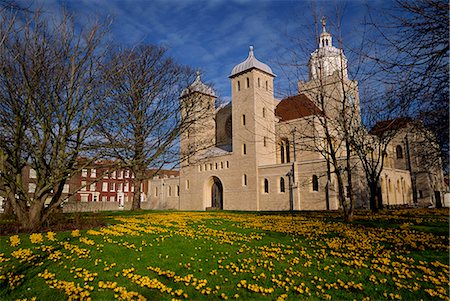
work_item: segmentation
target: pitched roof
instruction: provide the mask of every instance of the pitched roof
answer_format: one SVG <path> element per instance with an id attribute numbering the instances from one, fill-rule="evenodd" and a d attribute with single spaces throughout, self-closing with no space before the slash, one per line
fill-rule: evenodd
<path id="1" fill-rule="evenodd" d="M 401 118 L 396 118 L 394 119 L 377 122 L 372 128 L 369 133 L 375 135 L 379 136 L 386 132 L 387 131 L 396 131 L 402 128 L 406 128 L 408 124 L 412 122 L 412 119 L 407 117 L 403 117 Z"/>
<path id="2" fill-rule="evenodd" d="M 280 121 L 286 121 L 300 118 L 313 115 L 317 115 L 324 116 L 323 112 L 304 94 L 300 94 L 298 95 L 292 96 L 284 99 L 278 104 L 275 110 L 275 115 L 280 118 Z"/>

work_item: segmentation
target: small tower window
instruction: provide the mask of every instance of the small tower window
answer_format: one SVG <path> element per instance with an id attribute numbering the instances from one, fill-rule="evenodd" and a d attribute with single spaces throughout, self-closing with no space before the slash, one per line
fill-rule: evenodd
<path id="1" fill-rule="evenodd" d="M 243 186 L 247 186 L 247 176 L 245 173 L 243 176 Z"/>
<path id="2" fill-rule="evenodd" d="M 266 87 L 266 91 L 268 91 L 268 81 L 266 81 L 265 84 Z"/>
<path id="3" fill-rule="evenodd" d="M 403 153 L 402 148 L 399 144 L 396 148 L 396 155 L 397 159 L 402 159 L 403 157 Z"/>
<path id="4" fill-rule="evenodd" d="M 186 188 L 188 191 L 190 187 L 190 183 L 189 180 L 186 180 Z"/>
<path id="5" fill-rule="evenodd" d="M 225 168 L 224 167 L 224 165 L 222 161 L 221 163 L 221 169 Z"/>
<path id="6" fill-rule="evenodd" d="M 250 86 L 250 81 L 248 77 L 246 79 L 246 85 L 247 83 L 246 87 L 249 88 Z"/>
<path id="7" fill-rule="evenodd" d="M 244 113 L 242 116 L 242 125 L 245 126 L 246 124 L 246 117 Z"/>
<path id="8" fill-rule="evenodd" d="M 280 192 L 283 193 L 285 192 L 285 181 L 283 177 L 281 177 L 280 180 Z"/>
<path id="9" fill-rule="evenodd" d="M 328 43 L 328 39 L 325 40 L 326 46 L 330 45 Z"/>
<path id="10" fill-rule="evenodd" d="M 247 153 L 246 144 L 243 144 L 242 147 L 242 151 L 243 155 L 246 155 Z"/>
<path id="11" fill-rule="evenodd" d="M 264 193 L 269 193 L 269 184 L 268 179 L 264 179 Z"/>
<path id="12" fill-rule="evenodd" d="M 317 175 L 313 175 L 312 178 L 312 190 L 314 191 L 318 191 L 318 186 L 319 186 L 318 182 L 318 178 Z"/>
<path id="13" fill-rule="evenodd" d="M 266 109 L 264 108 L 262 108 L 262 117 L 265 118 L 266 116 Z"/>
<path id="14" fill-rule="evenodd" d="M 240 91 L 240 81 L 237 81 L 237 91 Z"/>
<path id="15" fill-rule="evenodd" d="M 226 161 L 226 168 L 229 168 L 229 161 Z"/>
<path id="16" fill-rule="evenodd" d="M 180 188 L 178 184 L 177 187 L 177 196 L 180 196 Z"/>
<path id="17" fill-rule="evenodd" d="M 260 88 L 260 78 L 257 79 L 258 88 Z"/>
<path id="18" fill-rule="evenodd" d="M 265 148 L 267 145 L 267 137 L 263 137 L 263 144 Z"/>

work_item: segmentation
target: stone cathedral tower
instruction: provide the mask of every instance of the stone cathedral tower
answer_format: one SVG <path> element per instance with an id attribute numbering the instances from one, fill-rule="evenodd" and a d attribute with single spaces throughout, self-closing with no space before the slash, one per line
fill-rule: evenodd
<path id="1" fill-rule="evenodd" d="M 333 44 L 332 36 L 327 30 L 324 16 L 322 19 L 322 30 L 317 48 L 311 55 L 308 63 L 309 71 L 309 78 L 308 82 L 299 81 L 299 94 L 306 94 L 317 106 L 317 107 L 325 112 L 327 116 L 336 119 L 342 112 L 343 104 L 352 111 L 346 112 L 356 117 L 355 122 L 359 120 L 360 116 L 358 85 L 357 81 L 348 79 L 348 71 L 347 60 L 342 49 L 336 48 Z"/>

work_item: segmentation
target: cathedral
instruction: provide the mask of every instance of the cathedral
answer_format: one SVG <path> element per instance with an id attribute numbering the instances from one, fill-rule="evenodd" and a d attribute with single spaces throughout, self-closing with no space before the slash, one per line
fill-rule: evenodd
<path id="1" fill-rule="evenodd" d="M 216 95 L 213 89 L 202 82 L 199 73 L 193 83 L 181 93 L 180 102 L 195 100 L 203 117 L 193 121 L 190 129 L 180 137 L 180 155 L 183 159 L 178 176 L 153 178 L 149 181 L 146 207 L 151 209 L 204 210 L 214 209 L 264 211 L 307 210 L 336 210 L 340 208 L 338 199 L 336 178 L 324 152 L 320 150 L 320 133 L 324 130 L 319 118 L 327 118 L 331 125 L 340 118 L 339 111 L 343 104 L 350 109 L 346 119 L 351 123 L 360 123 L 358 83 L 348 78 L 347 61 L 342 50 L 333 46 L 332 38 L 323 21 L 319 43 L 309 60 L 309 81 L 298 83 L 298 94 L 279 101 L 274 96 L 274 80 L 276 76 L 268 65 L 258 60 L 251 45 L 247 58 L 232 69 L 229 77 L 232 93 L 232 101 L 228 104 L 217 108 L 215 104 Z M 416 157 L 421 150 L 411 144 L 418 140 L 406 122 L 389 145 L 379 185 L 379 196 L 385 206 L 436 206 L 444 192 L 442 169 L 424 170 Z M 352 191 L 356 208 L 368 208 L 369 193 L 364 173 L 355 156 L 352 160 L 354 166 Z M 345 147 L 341 147 L 337 159 L 343 161 L 345 157 Z M 336 144 L 343 145 L 335 133 Z"/>
<path id="2" fill-rule="evenodd" d="M 257 59 L 251 45 L 247 58 L 232 69 L 229 77 L 232 94 L 231 103 L 217 107 L 215 90 L 203 83 L 198 72 L 194 82 L 180 93 L 181 115 L 190 126 L 180 137 L 180 171 L 159 171 L 156 177 L 152 171 L 148 171 L 149 178 L 141 187 L 141 208 L 159 210 L 238 210 L 261 211 L 316 210 L 339 210 L 342 205 L 339 199 L 337 170 L 351 170 L 352 186 L 348 185 L 347 173 L 343 172 L 341 190 L 347 203 L 351 194 L 355 208 L 369 208 L 369 189 L 361 157 L 347 151 L 349 144 L 344 142 L 342 130 L 361 129 L 360 104 L 357 81 L 348 78 L 347 61 L 342 49 L 334 48 L 332 36 L 322 18 L 322 29 L 317 47 L 311 54 L 308 62 L 309 74 L 308 82 L 298 81 L 298 94 L 279 100 L 274 97 L 274 80 L 276 76 L 268 65 Z M 433 139 L 423 126 L 403 117 L 377 123 L 369 132 L 363 128 L 362 140 L 375 141 L 384 131 L 395 128 L 394 134 L 383 153 L 384 165 L 377 184 L 377 201 L 386 207 L 432 207 L 449 206 L 441 163 L 431 154 Z M 133 174 L 128 170 L 108 170 L 107 164 L 98 162 L 73 176 L 64 187 L 63 194 L 71 196 L 62 208 L 66 212 L 129 209 L 134 193 L 132 185 Z M 36 172 L 27 168 L 25 178 L 30 194 L 35 191 Z M 188 113 L 182 111 L 184 107 L 195 108 Z M 0 213 L 3 201 L 0 196 Z"/>

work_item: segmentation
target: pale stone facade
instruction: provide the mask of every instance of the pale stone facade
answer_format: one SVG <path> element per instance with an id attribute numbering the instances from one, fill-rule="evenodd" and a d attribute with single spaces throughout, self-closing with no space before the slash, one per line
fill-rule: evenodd
<path id="1" fill-rule="evenodd" d="M 234 67 L 230 76 L 232 95 L 232 102 L 215 110 L 214 104 L 216 96 L 213 90 L 201 82 L 199 73 L 193 84 L 182 93 L 180 102 L 194 100 L 198 102 L 198 111 L 206 113 L 206 117 L 194 124 L 189 132 L 182 135 L 180 142 L 180 152 L 186 160 L 182 161 L 179 177 L 167 178 L 157 178 L 149 180 L 149 207 L 153 209 L 203 210 L 214 209 L 264 211 L 303 210 L 339 210 L 336 180 L 321 152 L 317 151 L 317 138 L 323 131 L 320 121 L 326 111 L 332 129 L 343 99 L 347 99 L 350 124 L 360 122 L 358 83 L 349 79 L 347 73 L 347 61 L 342 51 L 332 46 L 332 39 L 324 24 L 318 49 L 312 53 L 309 63 L 310 77 L 308 82 L 299 82 L 299 95 L 279 101 L 274 98 L 274 75 L 270 67 L 255 58 L 252 46 L 246 60 Z M 437 169 L 432 173 L 424 173 L 415 162 L 412 171 L 405 162 L 406 155 L 400 158 L 394 157 L 395 151 L 388 151 L 386 166 L 382 173 L 380 187 L 383 204 L 393 206 L 423 204 L 435 205 L 435 191 L 444 192 L 442 169 Z M 351 159 L 353 168 L 353 192 L 356 208 L 368 208 L 368 189 L 364 175 L 356 157 Z M 390 149 L 394 149 L 405 140 L 405 134 L 400 134 L 391 142 Z M 414 201 L 414 188 L 421 191 L 419 200 Z M 338 159 L 344 161 L 345 148 L 341 147 Z M 301 135 L 302 142 L 297 141 L 295 135 Z"/>

